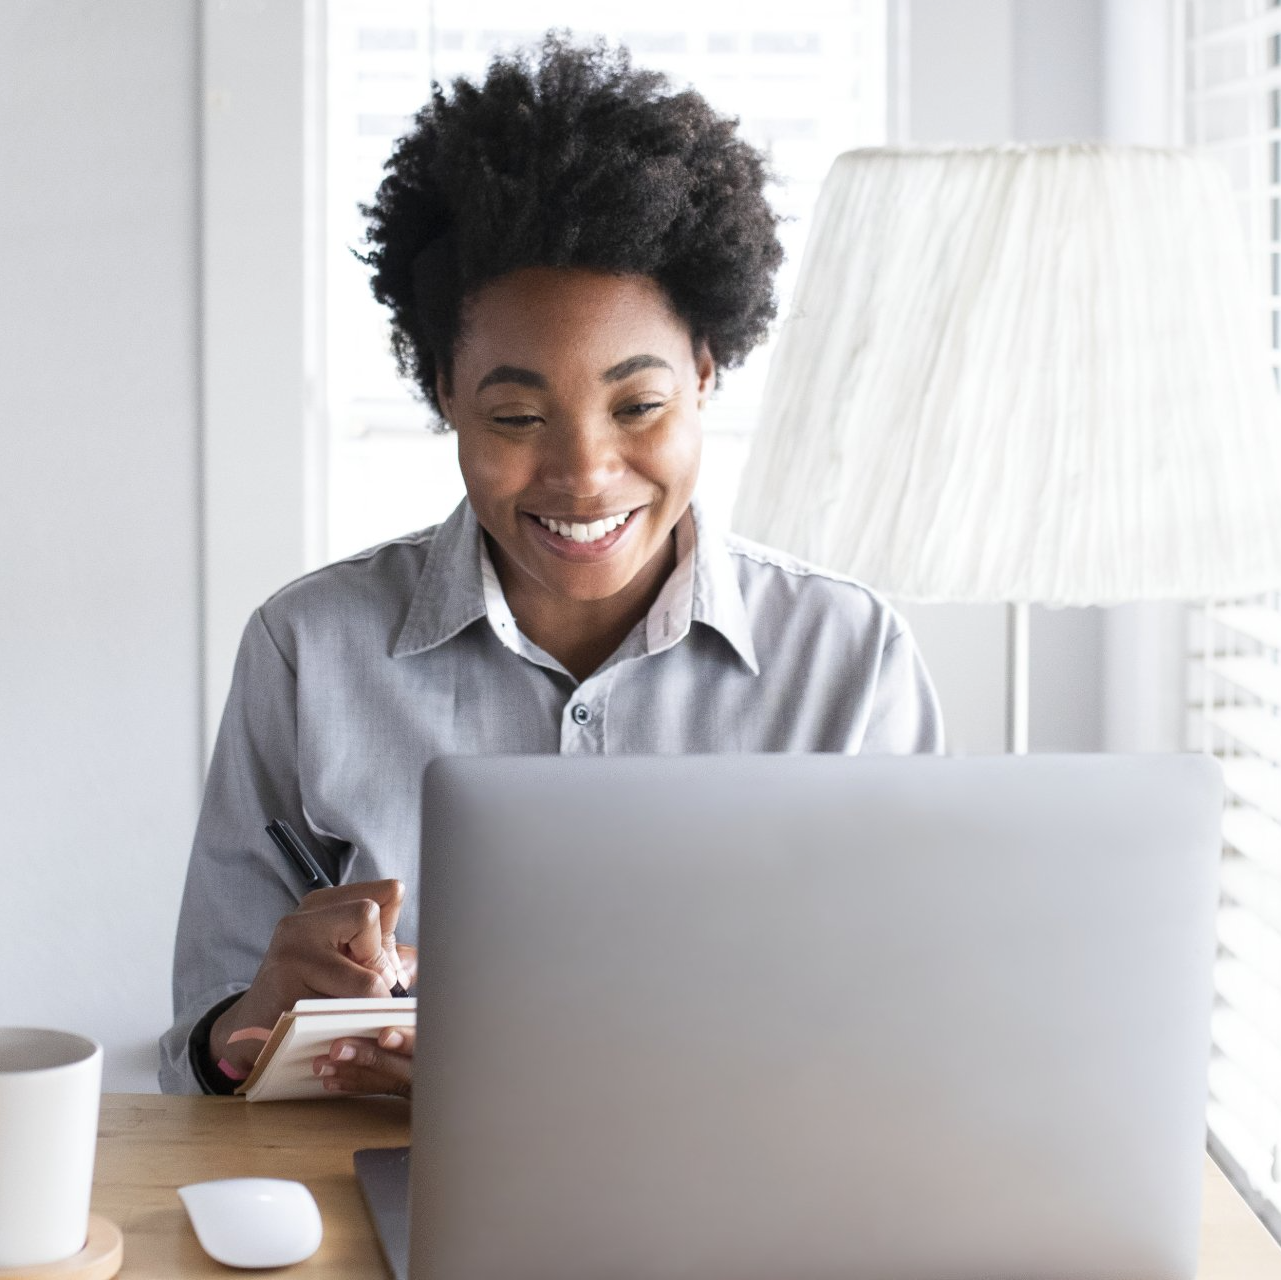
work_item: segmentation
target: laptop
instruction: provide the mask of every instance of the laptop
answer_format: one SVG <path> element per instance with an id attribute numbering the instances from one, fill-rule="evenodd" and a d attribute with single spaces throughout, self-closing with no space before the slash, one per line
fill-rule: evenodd
<path id="1" fill-rule="evenodd" d="M 432 763 L 425 779 L 413 1152 L 375 1153 L 382 1189 L 365 1161 L 366 1197 L 399 1225 L 400 1243 L 385 1245 L 394 1274 L 420 1280 L 1044 1280 L 1194 1280 L 1198 1242 L 1222 794 L 1218 764 L 1203 756 L 863 757 L 779 756 L 447 758 Z"/>

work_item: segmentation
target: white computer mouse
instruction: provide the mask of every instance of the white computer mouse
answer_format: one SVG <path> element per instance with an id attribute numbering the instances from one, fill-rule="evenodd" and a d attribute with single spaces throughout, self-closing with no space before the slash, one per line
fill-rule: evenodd
<path id="1" fill-rule="evenodd" d="M 301 1262 L 316 1252 L 322 1240 L 322 1221 L 314 1198 L 304 1185 L 295 1181 L 259 1178 L 235 1178 L 191 1184 L 178 1189 L 202 1249 L 218 1262 L 237 1268 L 264 1268 L 285 1266 Z"/>

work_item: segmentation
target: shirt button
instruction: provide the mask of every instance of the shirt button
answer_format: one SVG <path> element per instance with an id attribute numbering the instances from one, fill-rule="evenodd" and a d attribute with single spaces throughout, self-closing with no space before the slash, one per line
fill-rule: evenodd
<path id="1" fill-rule="evenodd" d="M 584 704 L 579 703 L 572 708 L 571 714 L 573 719 L 577 724 L 582 725 L 586 724 L 591 720 L 592 716 L 591 710 Z"/>

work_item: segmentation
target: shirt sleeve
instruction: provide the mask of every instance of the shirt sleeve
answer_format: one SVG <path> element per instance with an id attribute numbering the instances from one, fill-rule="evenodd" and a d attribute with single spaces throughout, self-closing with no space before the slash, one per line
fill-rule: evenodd
<path id="1" fill-rule="evenodd" d="M 295 908 L 303 892 L 263 831 L 271 817 L 285 818 L 299 831 L 305 830 L 298 778 L 295 671 L 271 635 L 260 610 L 254 613 L 243 635 L 205 789 L 189 864 L 177 929 L 173 977 L 174 1024 L 161 1039 L 160 1088 L 167 1093 L 213 1092 L 218 1082 L 209 1080 L 205 1054 L 211 1012 L 217 1012 L 251 984 L 279 919 Z"/>
<path id="2" fill-rule="evenodd" d="M 910 630 L 904 625 L 888 639 L 882 651 L 871 710 L 860 751 L 869 754 L 942 754 L 945 748 L 942 715 L 937 695 Z"/>

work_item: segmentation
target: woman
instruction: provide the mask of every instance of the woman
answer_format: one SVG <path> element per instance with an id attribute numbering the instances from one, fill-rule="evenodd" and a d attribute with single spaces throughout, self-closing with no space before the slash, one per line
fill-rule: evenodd
<path id="1" fill-rule="evenodd" d="M 391 309 L 399 365 L 455 434 L 468 498 L 445 523 L 327 567 L 284 588 L 253 615 L 242 642 L 189 866 L 175 958 L 175 1025 L 162 1040 L 162 1088 L 229 1092 L 252 1063 L 265 1029 L 299 997 L 376 995 L 413 976 L 420 780 L 427 761 L 444 752 L 940 751 L 940 711 L 911 637 L 895 612 L 863 586 L 705 527 L 691 503 L 700 458 L 700 412 L 722 368 L 736 365 L 763 338 L 774 311 L 772 277 L 781 257 L 761 159 L 695 92 L 668 93 L 662 76 L 630 68 L 625 52 L 577 48 L 549 35 L 538 58 L 495 59 L 481 88 L 460 80 L 449 97 L 438 90 L 395 151 L 369 217 L 374 294 Z M 412 1034 L 392 1032 L 374 1041 L 339 1042 L 314 1068 L 332 1090 L 409 1092 Z M 270 818 L 285 818 L 313 846 L 336 887 L 302 897 L 294 873 L 262 835 Z"/>

